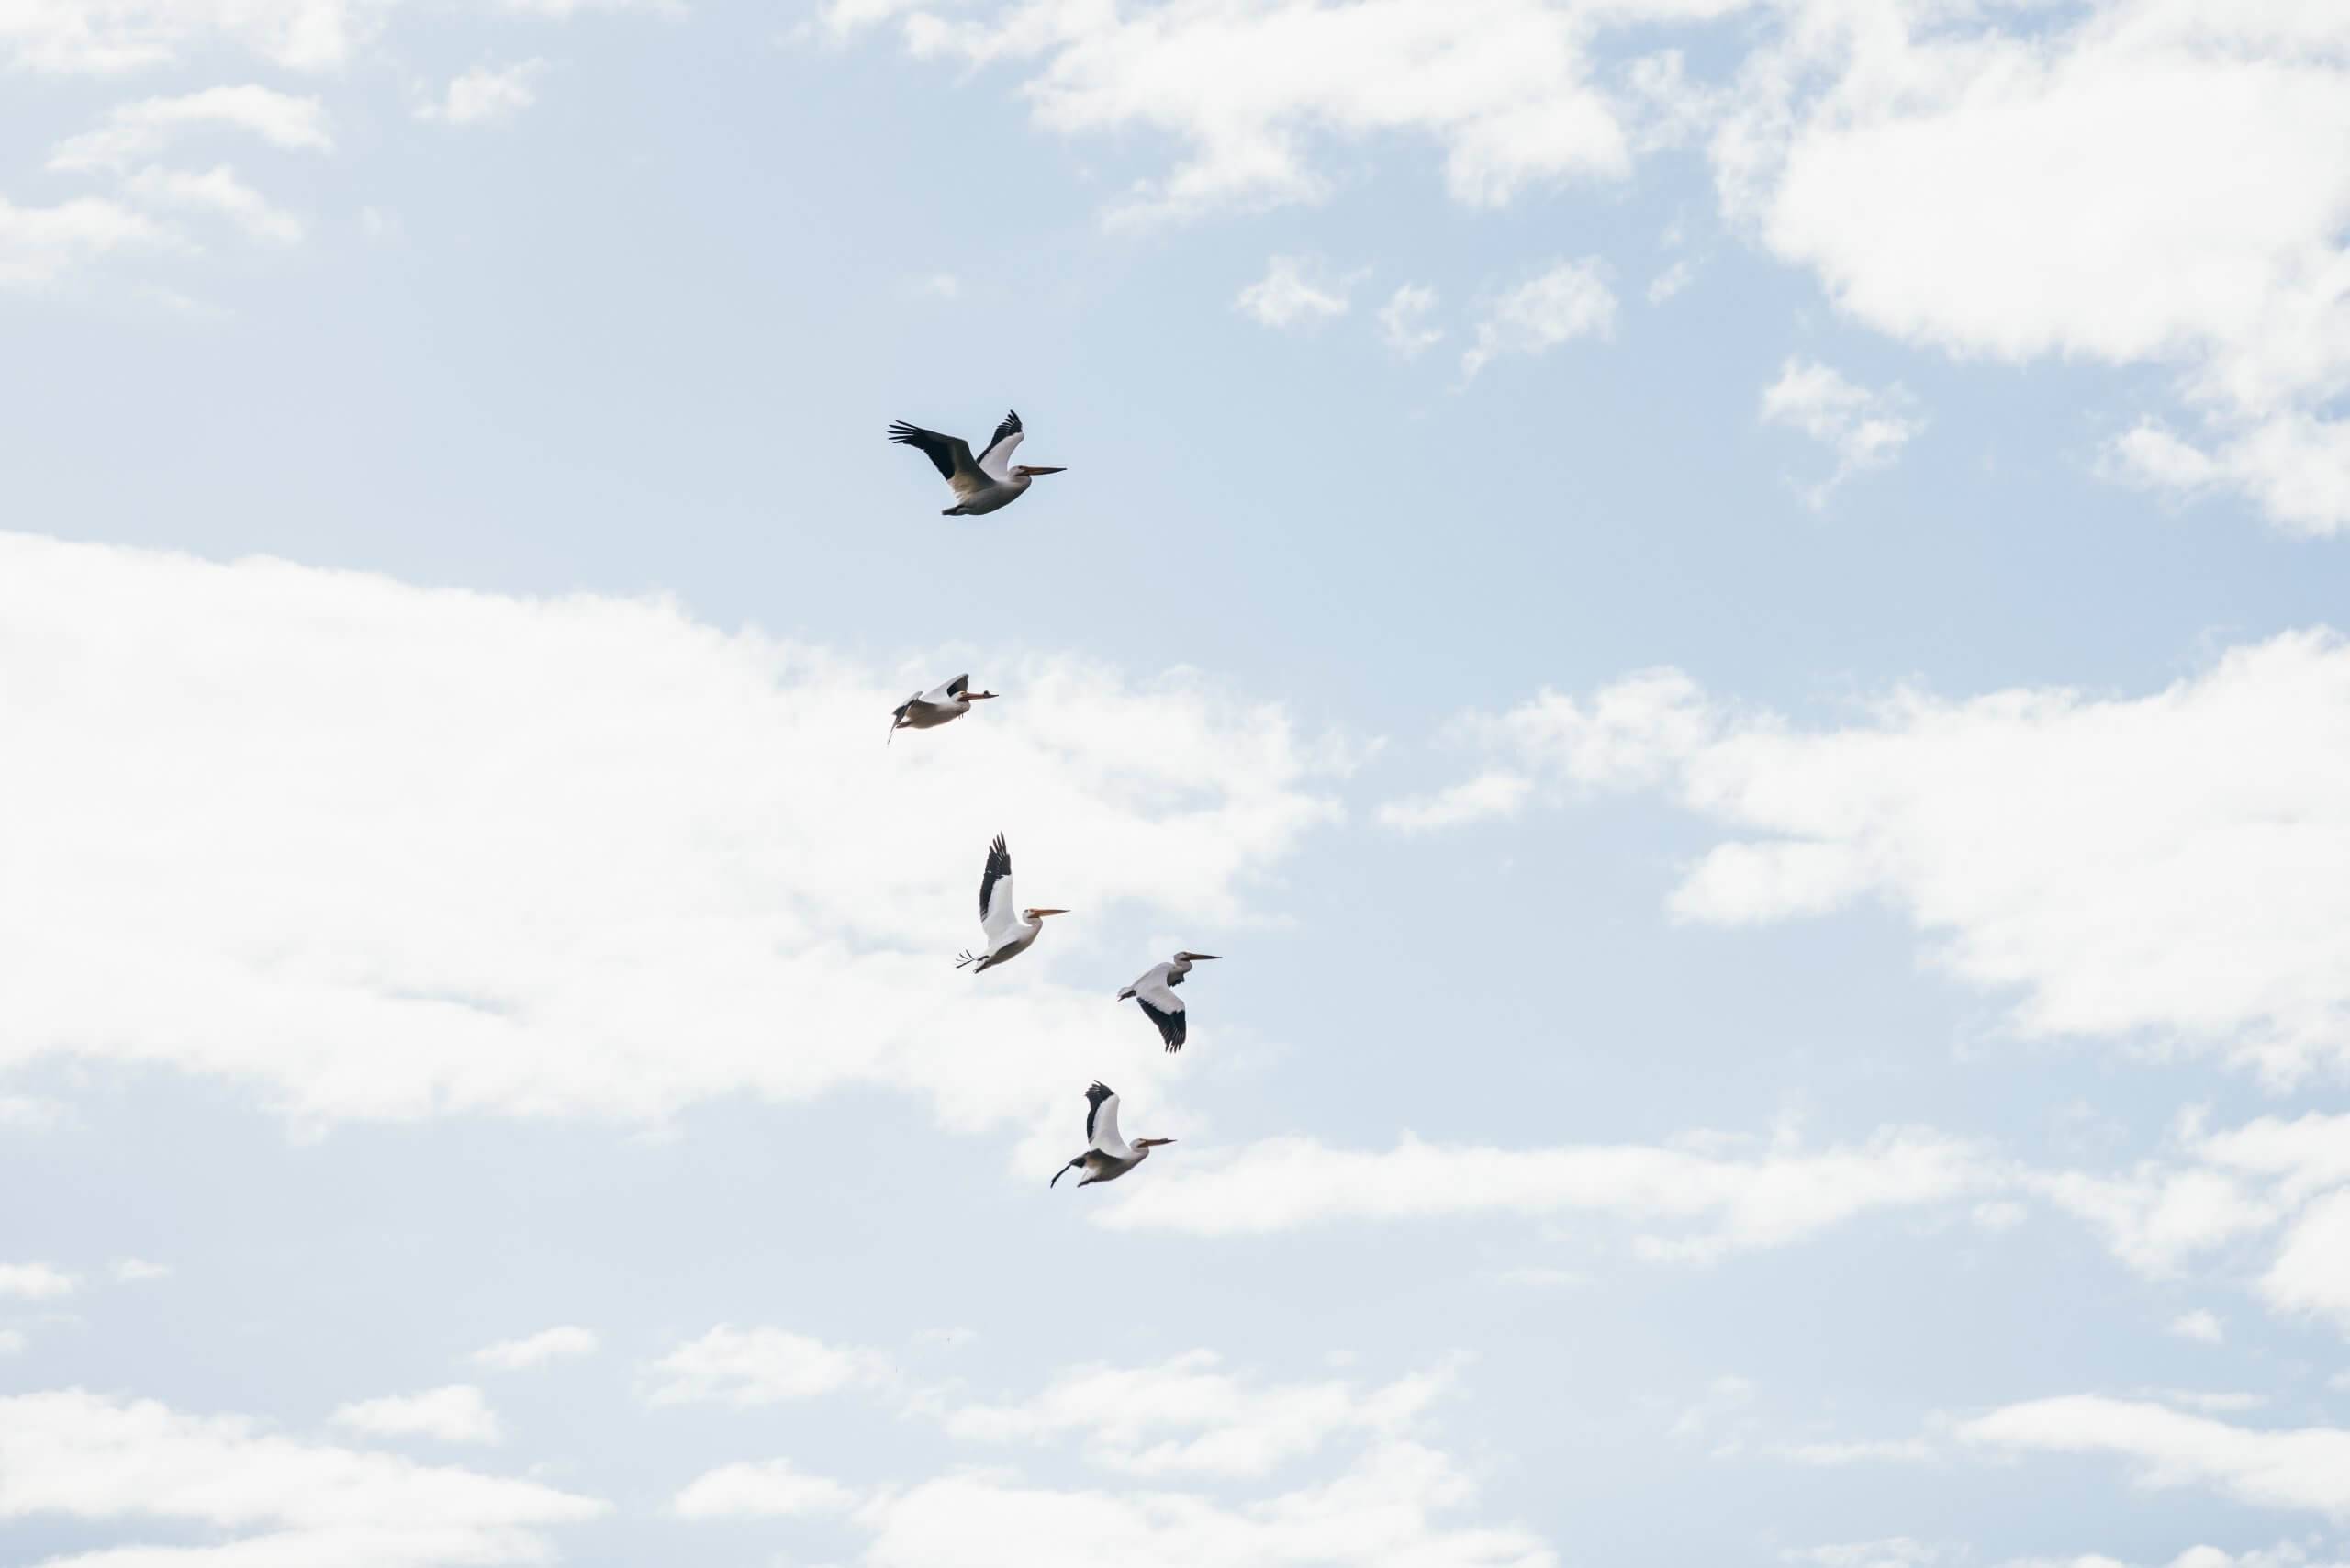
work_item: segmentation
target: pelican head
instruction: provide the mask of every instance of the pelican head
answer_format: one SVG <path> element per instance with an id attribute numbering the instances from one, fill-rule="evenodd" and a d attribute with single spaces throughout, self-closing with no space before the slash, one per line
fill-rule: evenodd
<path id="1" fill-rule="evenodd" d="M 1039 466 L 1018 465 L 1012 469 L 1013 476 L 1016 477 L 1031 477 L 1067 471 L 1063 466 Z"/>
<path id="2" fill-rule="evenodd" d="M 1065 909 L 1050 908 L 1030 908 L 1022 910 L 1022 919 L 1033 924 L 1045 917 L 1070 912 Z"/>

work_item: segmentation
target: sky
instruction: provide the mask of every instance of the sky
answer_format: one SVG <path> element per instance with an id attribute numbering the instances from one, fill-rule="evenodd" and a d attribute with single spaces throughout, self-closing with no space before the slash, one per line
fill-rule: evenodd
<path id="1" fill-rule="evenodd" d="M 2350 13 L 2329 0 L 0 0 L 0 1561 L 51 1568 L 2337 1568 L 2350 1537 Z M 980 438 L 1012 408 L 1047 476 L 1009 510 L 967 519 L 891 419 Z M 973 978 L 974 880 L 1001 831 L 1024 903 L 1069 908 L 1019 962 Z M 1054 1188 L 1097 1078 L 1121 1092 L 1125 1133 L 1177 1139 L 1115 1185 Z M 1116 991 L 1178 947 L 1203 951 L 1180 1056 Z M 962 671 L 1002 699 L 884 745 L 894 705 Z"/>

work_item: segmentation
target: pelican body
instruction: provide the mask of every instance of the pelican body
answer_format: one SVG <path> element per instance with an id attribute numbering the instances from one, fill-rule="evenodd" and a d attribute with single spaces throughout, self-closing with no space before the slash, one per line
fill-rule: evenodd
<path id="1" fill-rule="evenodd" d="M 890 442 L 916 447 L 928 456 L 954 494 L 957 503 L 942 511 L 945 516 L 982 515 L 1003 508 L 1025 493 L 1034 476 L 1065 471 L 1062 467 L 1012 465 L 1011 457 L 1024 437 L 1017 411 L 1011 411 L 998 426 L 987 448 L 975 460 L 967 441 L 896 420 L 887 430 Z"/>
<path id="2" fill-rule="evenodd" d="M 894 711 L 891 738 L 899 728 L 925 729 L 940 726 L 968 712 L 974 702 L 997 697 L 990 691 L 969 692 L 968 673 L 928 691 L 912 697 Z"/>
<path id="3" fill-rule="evenodd" d="M 1181 1051 L 1187 1039 L 1187 1018 L 1184 1002 L 1172 990 L 1181 985 L 1195 961 L 1214 960 L 1220 956 L 1178 951 L 1169 961 L 1155 965 L 1117 995 L 1119 1000 L 1134 999 L 1159 1030 L 1166 1052 Z"/>
<path id="4" fill-rule="evenodd" d="M 1174 1143 L 1172 1138 L 1137 1138 L 1129 1143 L 1121 1136 L 1117 1123 L 1119 1096 L 1097 1080 L 1087 1092 L 1089 1106 L 1086 1126 L 1089 1147 L 1061 1169 L 1047 1183 L 1050 1188 L 1070 1169 L 1079 1169 L 1085 1172 L 1079 1187 L 1116 1179 L 1140 1165 L 1153 1148 Z"/>
<path id="5" fill-rule="evenodd" d="M 1031 908 L 1015 910 L 1011 864 L 1005 837 L 1000 833 L 992 842 L 983 870 L 979 899 L 985 945 L 982 954 L 967 950 L 958 957 L 957 968 L 976 964 L 974 975 L 1010 960 L 1034 944 L 1045 918 L 1069 912 L 1058 908 Z"/>

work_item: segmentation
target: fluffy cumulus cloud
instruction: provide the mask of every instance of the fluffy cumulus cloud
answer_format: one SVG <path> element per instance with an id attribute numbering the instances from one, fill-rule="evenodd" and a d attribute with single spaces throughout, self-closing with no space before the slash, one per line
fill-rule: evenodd
<path id="1" fill-rule="evenodd" d="M 1595 257 L 1559 263 L 1501 295 L 1477 324 L 1473 344 L 1461 356 L 1463 379 L 1472 377 L 1494 360 L 1505 355 L 1538 355 L 1579 338 L 1608 336 L 1613 329 L 1617 301 L 1605 279 L 1603 264 Z"/>
<path id="2" fill-rule="evenodd" d="M 257 84 L 214 87 L 185 95 L 143 98 L 116 106 L 99 127 L 61 141 L 50 153 L 49 168 L 59 171 L 118 170 L 160 151 L 183 137 L 225 129 L 253 137 L 280 150 L 327 152 L 334 147 L 328 113 L 320 98 L 285 93 Z"/>
<path id="3" fill-rule="evenodd" d="M 1677 671 L 1649 672 L 1582 699 L 1548 691 L 1505 714 L 1466 720 L 1463 729 L 1495 755 L 1486 771 L 1527 778 L 1553 797 L 1613 788 L 1657 788 L 1733 834 L 1695 859 L 1670 897 L 1673 912 L 1690 921 L 1733 926 L 1817 914 L 1872 895 L 1905 913 L 1931 938 L 1934 961 L 1960 980 L 2015 997 L 2014 1023 L 2027 1035 L 2143 1037 L 2219 1049 L 2281 1081 L 2350 1061 L 2342 1046 L 2350 1014 L 2350 644 L 2314 631 L 2231 649 L 2204 670 L 2148 696 L 2094 696 L 2060 689 L 2014 689 L 1959 701 L 1896 690 L 1848 724 L 1809 729 L 1714 701 Z"/>
<path id="4" fill-rule="evenodd" d="M 191 1416 L 151 1401 L 132 1401 L 73 1390 L 0 1397 L 0 1519 L 65 1518 L 129 1532 L 180 1531 L 197 1525 L 226 1535 L 218 1545 L 132 1546 L 48 1560 L 58 1568 L 268 1568 L 330 1562 L 353 1568 L 487 1568 L 546 1561 L 553 1529 L 594 1519 L 608 1510 L 603 1502 L 541 1484 L 281 1437 L 243 1417 Z"/>
<path id="5" fill-rule="evenodd" d="M 559 1326 L 520 1338 L 497 1342 L 474 1352 L 470 1359 L 475 1364 L 497 1371 L 520 1371 L 532 1369 L 558 1360 L 573 1359 L 593 1354 L 599 1346 L 595 1332 L 579 1326 Z"/>
<path id="6" fill-rule="evenodd" d="M 122 188 L 142 203 L 173 208 L 207 212 L 228 219 L 253 238 L 281 244 L 298 243 L 305 232 L 301 219 L 272 205 L 264 196 L 239 177 L 233 168 L 224 164 L 201 173 L 150 165 L 126 180 Z"/>
<path id="7" fill-rule="evenodd" d="M 347 1404 L 333 1411 L 330 1423 L 350 1431 L 378 1438 L 424 1437 L 449 1443 L 496 1444 L 501 1439 L 501 1428 L 480 1388 L 458 1383 L 408 1395 L 391 1395 Z"/>
<path id="8" fill-rule="evenodd" d="M 986 679 L 1007 699 L 922 744 L 879 745 L 890 707 L 952 667 L 879 670 L 752 633 L 722 634 L 667 603 L 584 597 L 527 602 L 260 561 L 222 566 L 177 556 L 0 535 L 0 721 L 16 739 L 0 764 L 15 809 L 0 820 L 0 922 L 18 980 L 0 991 L 0 1067 L 65 1056 L 150 1064 L 248 1083 L 302 1123 L 416 1117 L 444 1111 L 645 1119 L 729 1092 L 798 1101 L 851 1082 L 917 1087 L 950 1128 L 1016 1125 L 1065 1130 L 1070 1088 L 1089 1077 L 1102 984 L 1081 921 L 1122 902 L 1181 910 L 1192 918 L 1245 919 L 1251 881 L 1337 808 L 1318 788 L 1320 758 L 1281 713 L 1175 679 L 1144 684 L 1066 658 L 995 665 Z M 1023 896 L 1074 908 L 1071 932 L 979 987 L 950 958 L 971 937 L 978 863 L 994 831 L 1008 832 Z"/>
<path id="9" fill-rule="evenodd" d="M 1276 256 L 1270 260 L 1265 276 L 1239 291 L 1234 307 L 1264 325 L 1278 329 L 1306 325 L 1345 315 L 1350 308 L 1348 296 L 1353 279 L 1330 276 L 1325 268 L 1304 257 Z"/>
<path id="10" fill-rule="evenodd" d="M 1399 286 L 1375 315 L 1383 343 L 1401 358 L 1411 360 L 1444 338 L 1444 330 L 1427 324 L 1439 301 L 1436 289 L 1426 286 L 1409 284 Z"/>
<path id="11" fill-rule="evenodd" d="M 533 58 L 502 68 L 476 67 L 452 79 L 439 95 L 418 106 L 418 117 L 456 127 L 503 124 L 537 102 L 537 85 L 548 68 L 545 61 Z"/>
<path id="12" fill-rule="evenodd" d="M 167 227 L 143 213 L 114 199 L 85 196 L 42 207 L 19 206 L 0 196 L 0 288 L 45 286 L 84 263 L 118 252 L 181 249 L 185 243 Z"/>
<path id="13" fill-rule="evenodd" d="M 800 1470 L 786 1459 L 763 1462 L 743 1462 L 724 1465 L 699 1476 L 679 1492 L 673 1503 L 675 1512 L 683 1518 L 783 1518 L 844 1512 L 855 1505 L 858 1494 L 838 1482 Z"/>
<path id="14" fill-rule="evenodd" d="M 1304 1138 L 1270 1139 L 1221 1156 L 1205 1153 L 1127 1193 L 1098 1222 L 1120 1229 L 1167 1229 L 1200 1235 L 1261 1234 L 1339 1220 L 1591 1213 L 1639 1226 L 1639 1250 L 1654 1259 L 1703 1260 L 1739 1251 L 1785 1245 L 1865 1214 L 1942 1204 L 1998 1185 L 2008 1178 L 1997 1160 L 1972 1145 L 1922 1130 L 1888 1127 L 1864 1142 L 1810 1150 L 1788 1143 L 1695 1136 L 1677 1145 L 1580 1145 L 1518 1150 L 1428 1144 L 1408 1135 L 1391 1150 L 1348 1150 Z"/>
<path id="15" fill-rule="evenodd" d="M 73 1276 L 43 1262 L 0 1264 L 0 1298 L 30 1301 L 52 1300 L 70 1294 L 75 1290 L 77 1282 Z"/>
<path id="16" fill-rule="evenodd" d="M 2060 1396 L 2005 1406 L 1964 1423 L 1956 1430 L 1960 1440 L 1975 1446 L 2021 1451 L 2100 1453 L 2137 1462 L 2145 1485 L 2205 1487 L 2248 1505 L 2313 1512 L 2350 1519 L 2350 1431 L 2333 1428 L 2250 1428 L 2149 1402 L 2086 1394 Z"/>
<path id="17" fill-rule="evenodd" d="M 1741 0 L 1656 0 L 1634 6 L 1561 6 L 1543 0 L 1379 0 L 1378 4 L 1134 7 L 1011 5 L 934 9 L 884 0 L 833 0 L 825 14 L 835 33 L 894 22 L 915 54 L 1007 63 L 1025 73 L 1024 91 L 1041 126 L 1074 138 L 1139 129 L 1168 138 L 1181 150 L 1171 171 L 1143 181 L 1113 210 L 1114 218 L 1175 216 L 1322 199 L 1333 187 L 1321 144 L 1408 133 L 1436 141 L 1450 194 L 1473 206 L 1501 205 L 1529 187 L 1627 174 L 1639 125 L 1649 112 L 1630 84 L 1599 81 L 1589 52 L 1595 28 L 1606 23 L 1735 10 Z"/>
<path id="18" fill-rule="evenodd" d="M 1796 430 L 1828 448 L 1837 460 L 1830 476 L 1807 490 L 1807 498 L 1818 508 L 1842 481 L 1862 471 L 1888 466 L 1923 426 L 1912 411 L 1913 400 L 1898 386 L 1874 390 L 1856 384 L 1833 368 L 1816 361 L 1790 357 L 1778 378 L 1762 391 L 1760 412 L 1764 422 Z"/>
<path id="19" fill-rule="evenodd" d="M 806 1399 L 860 1386 L 888 1386 L 897 1379 L 893 1364 L 878 1351 L 857 1347 L 837 1346 L 779 1327 L 763 1327 L 741 1328 L 722 1324 L 667 1353 L 646 1368 L 645 1396 L 654 1405 L 719 1403 L 751 1407 Z"/>
<path id="20" fill-rule="evenodd" d="M 1270 1385 L 1225 1370 L 1214 1351 L 1196 1350 L 1155 1366 L 1126 1368 L 1094 1365 L 1068 1369 L 1028 1400 L 1013 1405 L 957 1406 L 944 1413 L 946 1429 L 954 1437 L 996 1442 L 1033 1442 L 1080 1438 L 1091 1462 L 1127 1474 L 1153 1478 L 1187 1475 L 1258 1478 L 1349 1434 L 1404 1436 L 1449 1383 L 1443 1372 L 1416 1374 L 1382 1387 L 1362 1390 L 1344 1381 Z"/>
<path id="21" fill-rule="evenodd" d="M 2342 239 L 2350 213 L 2350 14 L 2336 6 L 2122 1 L 2080 10 L 2050 29 L 1999 7 L 1800 6 L 1782 34 L 1747 61 L 1713 147 L 1728 207 L 1774 253 L 1812 268 L 1842 309 L 1882 331 L 1963 354 L 2175 365 L 2205 445 L 2146 426 L 2121 441 L 2116 465 L 2140 482 L 2191 487 L 2222 483 L 2248 492 L 2282 525 L 2318 533 L 2350 526 L 2350 492 L 2338 399 L 2350 379 L 2350 258 Z"/>

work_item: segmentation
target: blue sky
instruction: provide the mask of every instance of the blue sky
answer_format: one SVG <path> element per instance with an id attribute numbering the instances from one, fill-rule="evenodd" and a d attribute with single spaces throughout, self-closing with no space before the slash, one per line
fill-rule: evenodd
<path id="1" fill-rule="evenodd" d="M 2350 649 L 2338 633 L 2350 500 L 2350 30 L 2331 6 L 2132 0 L 2093 6 L 1701 0 L 409 6 L 381 0 L 0 6 L 0 1558 L 82 1568 L 1171 1563 L 1479 1568 L 1735 1562 L 1842 1568 L 2291 1568 L 2344 1562 L 2350 1507 Z M 880 439 L 891 418 L 981 437 L 1011 406 L 1054 476 L 994 517 L 955 521 L 931 468 Z M 980 858 L 1002 830 L 1024 902 L 1072 908 L 1016 966 L 957 974 Z M 1048 1192 L 1097 1076 L 1123 1092 L 1125 1131 L 1180 1139 L 1116 1186 Z M 1192 1046 L 1171 1058 L 1116 989 L 1179 946 L 1227 955 L 1191 982 Z M 884 747 L 889 709 L 962 669 L 1004 699 Z"/>

